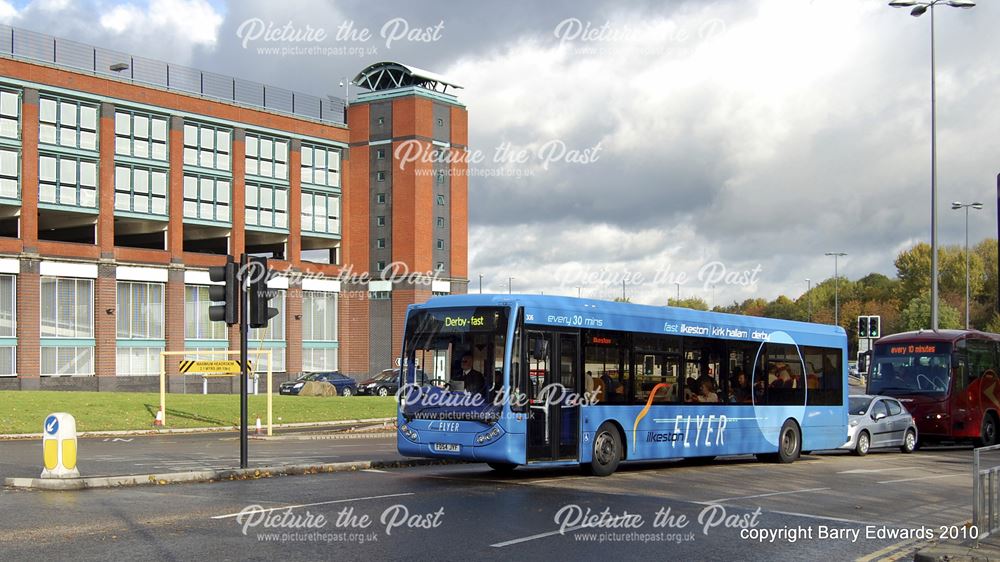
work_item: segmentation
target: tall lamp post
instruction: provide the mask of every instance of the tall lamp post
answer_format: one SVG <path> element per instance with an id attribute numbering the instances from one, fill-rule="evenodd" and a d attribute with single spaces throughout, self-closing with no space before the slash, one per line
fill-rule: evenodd
<path id="1" fill-rule="evenodd" d="M 508 277 L 508 294 L 511 294 L 512 290 L 512 280 L 515 278 L 513 277 Z"/>
<path id="2" fill-rule="evenodd" d="M 482 283 L 483 279 L 483 274 L 480 273 L 479 276 L 479 293 L 482 294 L 483 287 Z"/>
<path id="3" fill-rule="evenodd" d="M 965 243 L 966 265 L 966 291 L 965 302 L 966 306 L 965 315 L 965 328 L 967 331 L 970 327 L 970 270 L 969 247 L 968 225 L 969 223 L 969 208 L 980 210 L 983 208 L 983 204 L 979 202 L 965 204 L 960 202 L 952 202 L 952 210 L 965 209 Z"/>
<path id="4" fill-rule="evenodd" d="M 835 258 L 835 325 L 839 326 L 839 275 L 838 262 L 839 258 L 847 255 L 846 253 L 840 252 L 826 252 L 825 256 L 831 256 Z"/>
<path id="5" fill-rule="evenodd" d="M 888 4 L 892 7 L 912 7 L 910 14 L 915 17 L 919 17 L 926 12 L 930 11 L 931 67 L 931 270 L 931 330 L 938 330 L 938 267 L 937 234 L 937 177 L 936 154 L 936 103 L 934 7 L 940 5 L 967 9 L 975 6 L 975 2 L 968 0 L 893 0 Z"/>
<path id="6" fill-rule="evenodd" d="M 807 285 L 807 299 L 808 321 L 811 322 L 812 320 L 812 316 L 811 303 L 812 297 L 810 293 L 811 291 L 811 279 L 806 277 Z"/>

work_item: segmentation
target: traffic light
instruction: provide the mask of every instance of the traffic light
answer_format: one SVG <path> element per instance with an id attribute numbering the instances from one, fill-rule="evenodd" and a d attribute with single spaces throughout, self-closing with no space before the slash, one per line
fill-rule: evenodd
<path id="1" fill-rule="evenodd" d="M 880 316 L 869 316 L 869 338 L 880 338 Z"/>
<path id="2" fill-rule="evenodd" d="M 858 338 L 865 338 L 869 337 L 869 316 L 858 316 Z"/>
<path id="3" fill-rule="evenodd" d="M 222 285 L 214 285 L 209 287 L 209 299 L 214 302 L 209 308 L 209 317 L 211 321 L 223 321 L 228 325 L 233 325 L 238 322 L 239 288 L 237 277 L 237 266 L 232 256 L 227 256 L 227 263 L 223 266 L 217 266 L 209 268 L 209 277 L 212 282 L 223 283 Z"/>
<path id="4" fill-rule="evenodd" d="M 267 290 L 267 257 L 250 257 L 249 314 L 249 327 L 254 328 L 266 327 L 270 318 L 274 317 L 279 313 L 278 309 L 269 307 L 268 302 L 274 296 Z"/>

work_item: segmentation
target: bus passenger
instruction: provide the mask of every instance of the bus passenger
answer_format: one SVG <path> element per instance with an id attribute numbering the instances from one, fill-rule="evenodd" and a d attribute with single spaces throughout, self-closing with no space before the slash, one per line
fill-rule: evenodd
<path id="1" fill-rule="evenodd" d="M 719 399 L 718 394 L 715 392 L 713 384 L 709 379 L 701 383 L 699 387 L 699 392 L 695 400 L 702 403 L 718 403 Z"/>
<path id="2" fill-rule="evenodd" d="M 734 403 L 749 403 L 751 400 L 751 392 L 750 385 L 744 370 L 738 367 L 732 383 L 732 393 L 730 401 Z"/>

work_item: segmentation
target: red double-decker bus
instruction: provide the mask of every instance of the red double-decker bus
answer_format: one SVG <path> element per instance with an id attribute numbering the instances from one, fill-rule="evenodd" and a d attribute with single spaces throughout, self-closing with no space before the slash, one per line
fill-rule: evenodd
<path id="1" fill-rule="evenodd" d="M 978 447 L 996 444 L 1000 410 L 1000 379 L 997 374 L 1000 361 L 1000 335 L 976 331 L 958 330 L 923 330 L 916 332 L 906 332 L 883 337 L 875 342 L 867 386 L 868 393 L 894 396 L 903 402 L 916 420 L 921 443 L 945 441 L 973 441 Z"/>

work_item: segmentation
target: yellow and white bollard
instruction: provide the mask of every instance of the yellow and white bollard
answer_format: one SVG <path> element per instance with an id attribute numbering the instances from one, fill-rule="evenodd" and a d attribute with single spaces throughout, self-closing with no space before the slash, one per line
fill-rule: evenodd
<path id="1" fill-rule="evenodd" d="M 77 439 L 75 418 L 67 413 L 53 413 L 48 416 L 43 425 L 43 454 L 44 468 L 41 474 L 41 478 L 68 478 L 79 477 L 79 472 L 77 468 Z"/>

